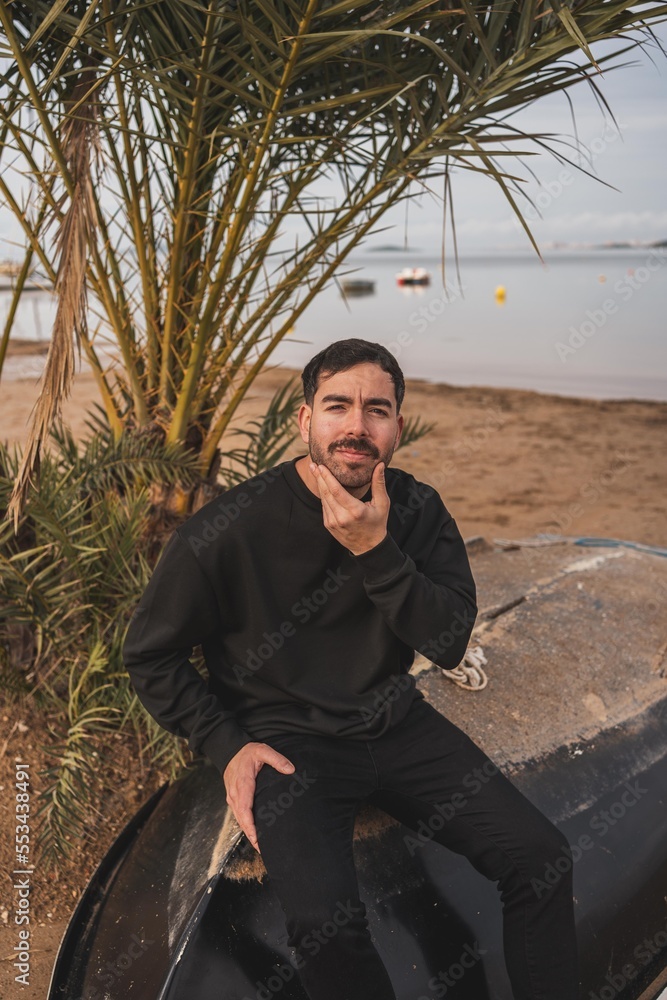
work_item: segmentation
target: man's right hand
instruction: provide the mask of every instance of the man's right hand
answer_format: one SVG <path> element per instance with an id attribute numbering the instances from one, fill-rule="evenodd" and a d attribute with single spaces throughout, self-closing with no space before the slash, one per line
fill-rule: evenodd
<path id="1" fill-rule="evenodd" d="M 223 773 L 223 779 L 227 793 L 226 800 L 233 812 L 241 828 L 257 851 L 259 851 L 252 808 L 254 800 L 256 777 L 262 766 L 268 765 L 283 773 L 291 773 L 296 769 L 289 759 L 265 743 L 251 742 L 244 745 L 229 762 Z"/>

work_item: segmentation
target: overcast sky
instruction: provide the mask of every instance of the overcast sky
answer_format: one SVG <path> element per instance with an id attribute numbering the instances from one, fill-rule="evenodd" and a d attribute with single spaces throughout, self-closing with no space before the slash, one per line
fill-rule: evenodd
<path id="1" fill-rule="evenodd" d="M 590 151 L 596 176 L 619 190 L 613 190 L 572 168 L 565 168 L 547 154 L 526 159 L 544 186 L 530 180 L 525 189 L 533 200 L 539 199 L 542 220 L 525 201 L 522 209 L 531 215 L 530 226 L 541 247 L 553 242 L 584 243 L 633 240 L 646 241 L 667 238 L 667 58 L 654 46 L 648 50 L 653 59 L 639 49 L 625 56 L 623 62 L 631 61 L 635 65 L 606 70 L 597 81 L 616 118 L 619 129 L 602 113 L 587 83 L 577 84 L 569 93 L 574 106 L 579 139 Z M 530 245 L 496 183 L 460 170 L 453 180 L 457 233 L 463 251 L 510 246 L 527 249 Z M 564 94 L 546 97 L 513 117 L 510 122 L 526 131 L 540 131 L 572 136 L 572 116 Z M 408 215 L 410 245 L 426 250 L 440 250 L 442 210 L 432 199 L 421 199 L 421 207 L 411 202 Z M 396 242 L 402 244 L 405 230 L 405 208 L 399 206 L 385 217 L 397 227 L 366 244 Z M 656 32 L 667 49 L 667 26 Z M 598 59 L 608 45 L 593 49 Z"/>
<path id="2" fill-rule="evenodd" d="M 524 190 L 540 207 L 541 219 L 527 201 L 520 203 L 540 247 L 547 248 L 551 242 L 585 244 L 613 241 L 647 241 L 667 238 L 667 58 L 653 45 L 649 55 L 638 48 L 623 59 L 635 65 L 606 71 L 597 81 L 615 116 L 619 130 L 600 109 L 587 83 L 578 84 L 569 92 L 574 105 L 579 139 L 592 156 L 592 170 L 616 191 L 543 153 L 525 159 L 542 183 L 542 188 L 525 169 L 519 171 L 529 179 Z M 453 177 L 456 223 L 460 249 L 465 253 L 509 247 L 530 251 L 530 245 L 499 188 L 493 181 L 459 170 Z M 548 132 L 571 138 L 574 129 L 567 97 L 558 93 L 543 99 L 509 119 L 513 125 L 530 132 Z M 442 208 L 432 197 L 411 200 L 408 215 L 408 241 L 411 247 L 439 253 L 442 235 Z M 381 223 L 395 228 L 366 239 L 363 249 L 387 243 L 403 244 L 405 233 L 405 203 L 389 211 Z M 20 256 L 20 250 L 4 241 L 24 243 L 19 226 L 7 210 L 0 209 L 0 256 Z M 667 49 L 667 25 L 656 32 Z M 593 50 L 598 57 L 610 48 L 607 42 Z M 285 235 L 292 246 L 288 223 Z M 511 162 L 503 157 L 503 167 Z M 564 151 L 576 157 L 572 149 Z"/>

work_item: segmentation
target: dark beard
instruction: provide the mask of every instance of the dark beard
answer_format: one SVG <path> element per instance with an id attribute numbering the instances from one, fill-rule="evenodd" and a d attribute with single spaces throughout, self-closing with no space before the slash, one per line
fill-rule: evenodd
<path id="1" fill-rule="evenodd" d="M 327 467 L 339 482 L 347 489 L 357 489 L 369 485 L 372 477 L 373 471 L 380 460 L 388 464 L 391 454 L 385 460 L 377 453 L 377 449 L 372 449 L 367 445 L 362 447 L 364 451 L 364 459 L 359 458 L 359 463 L 349 461 L 339 453 L 340 444 L 329 450 L 323 449 L 309 439 L 309 451 L 312 461 Z M 355 448 L 355 443 L 350 446 Z"/>

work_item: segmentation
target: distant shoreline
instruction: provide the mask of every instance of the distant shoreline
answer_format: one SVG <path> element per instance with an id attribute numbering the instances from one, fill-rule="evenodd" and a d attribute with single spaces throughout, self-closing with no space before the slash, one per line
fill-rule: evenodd
<path id="1" fill-rule="evenodd" d="M 10 338 L 7 347 L 6 357 L 14 356 L 37 355 L 47 354 L 49 347 L 50 339 L 34 340 L 23 338 Z"/>
<path id="2" fill-rule="evenodd" d="M 511 376 L 504 382 L 505 376 L 499 371 L 492 382 L 477 381 L 483 372 L 479 370 L 468 373 L 469 377 L 461 382 L 406 375 L 406 380 L 426 385 L 443 386 L 454 389 L 496 389 L 506 391 L 531 392 L 543 396 L 566 399 L 578 399 L 599 402 L 636 402 L 659 405 L 667 405 L 667 399 L 653 396 L 601 394 L 589 389 L 584 388 L 580 391 L 543 386 L 518 386 Z M 6 370 L 0 380 L 5 385 L 30 382 L 36 385 L 40 374 L 38 370 L 30 370 L 30 359 L 43 359 L 48 352 L 50 340 L 33 340 L 25 338 L 10 339 L 7 348 L 5 366 Z M 10 370 L 11 361 L 7 365 L 8 359 L 23 359 L 27 365 L 25 373 Z M 285 373 L 286 379 L 289 373 L 299 375 L 301 369 L 291 368 L 281 364 L 279 370 Z M 77 378 L 93 378 L 88 369 L 77 373 Z M 657 380 L 662 386 L 664 380 Z"/>
<path id="3" fill-rule="evenodd" d="M 646 251 L 667 249 L 667 240 L 655 241 L 616 241 L 599 244 L 547 242 L 540 244 L 540 252 L 556 252 L 575 255 L 582 252 L 593 254 L 598 252 L 602 254 L 612 251 Z M 460 249 L 458 254 L 461 258 L 482 256 L 501 255 L 506 253 L 523 254 L 527 256 L 537 256 L 531 246 L 514 245 Z M 417 254 L 433 256 L 441 256 L 438 248 L 405 247 L 386 245 L 388 246 L 364 247 L 354 251 L 350 256 L 361 255 L 365 253 Z"/>

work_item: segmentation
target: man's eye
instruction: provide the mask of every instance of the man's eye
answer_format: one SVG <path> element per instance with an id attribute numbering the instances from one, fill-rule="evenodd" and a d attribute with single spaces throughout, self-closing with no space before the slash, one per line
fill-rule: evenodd
<path id="1" fill-rule="evenodd" d="M 386 411 L 379 408 L 373 408 L 373 412 L 379 413 L 384 416 L 386 415 Z M 334 404 L 330 406 L 329 405 L 328 410 L 334 409 L 341 408 L 342 404 Z"/>

